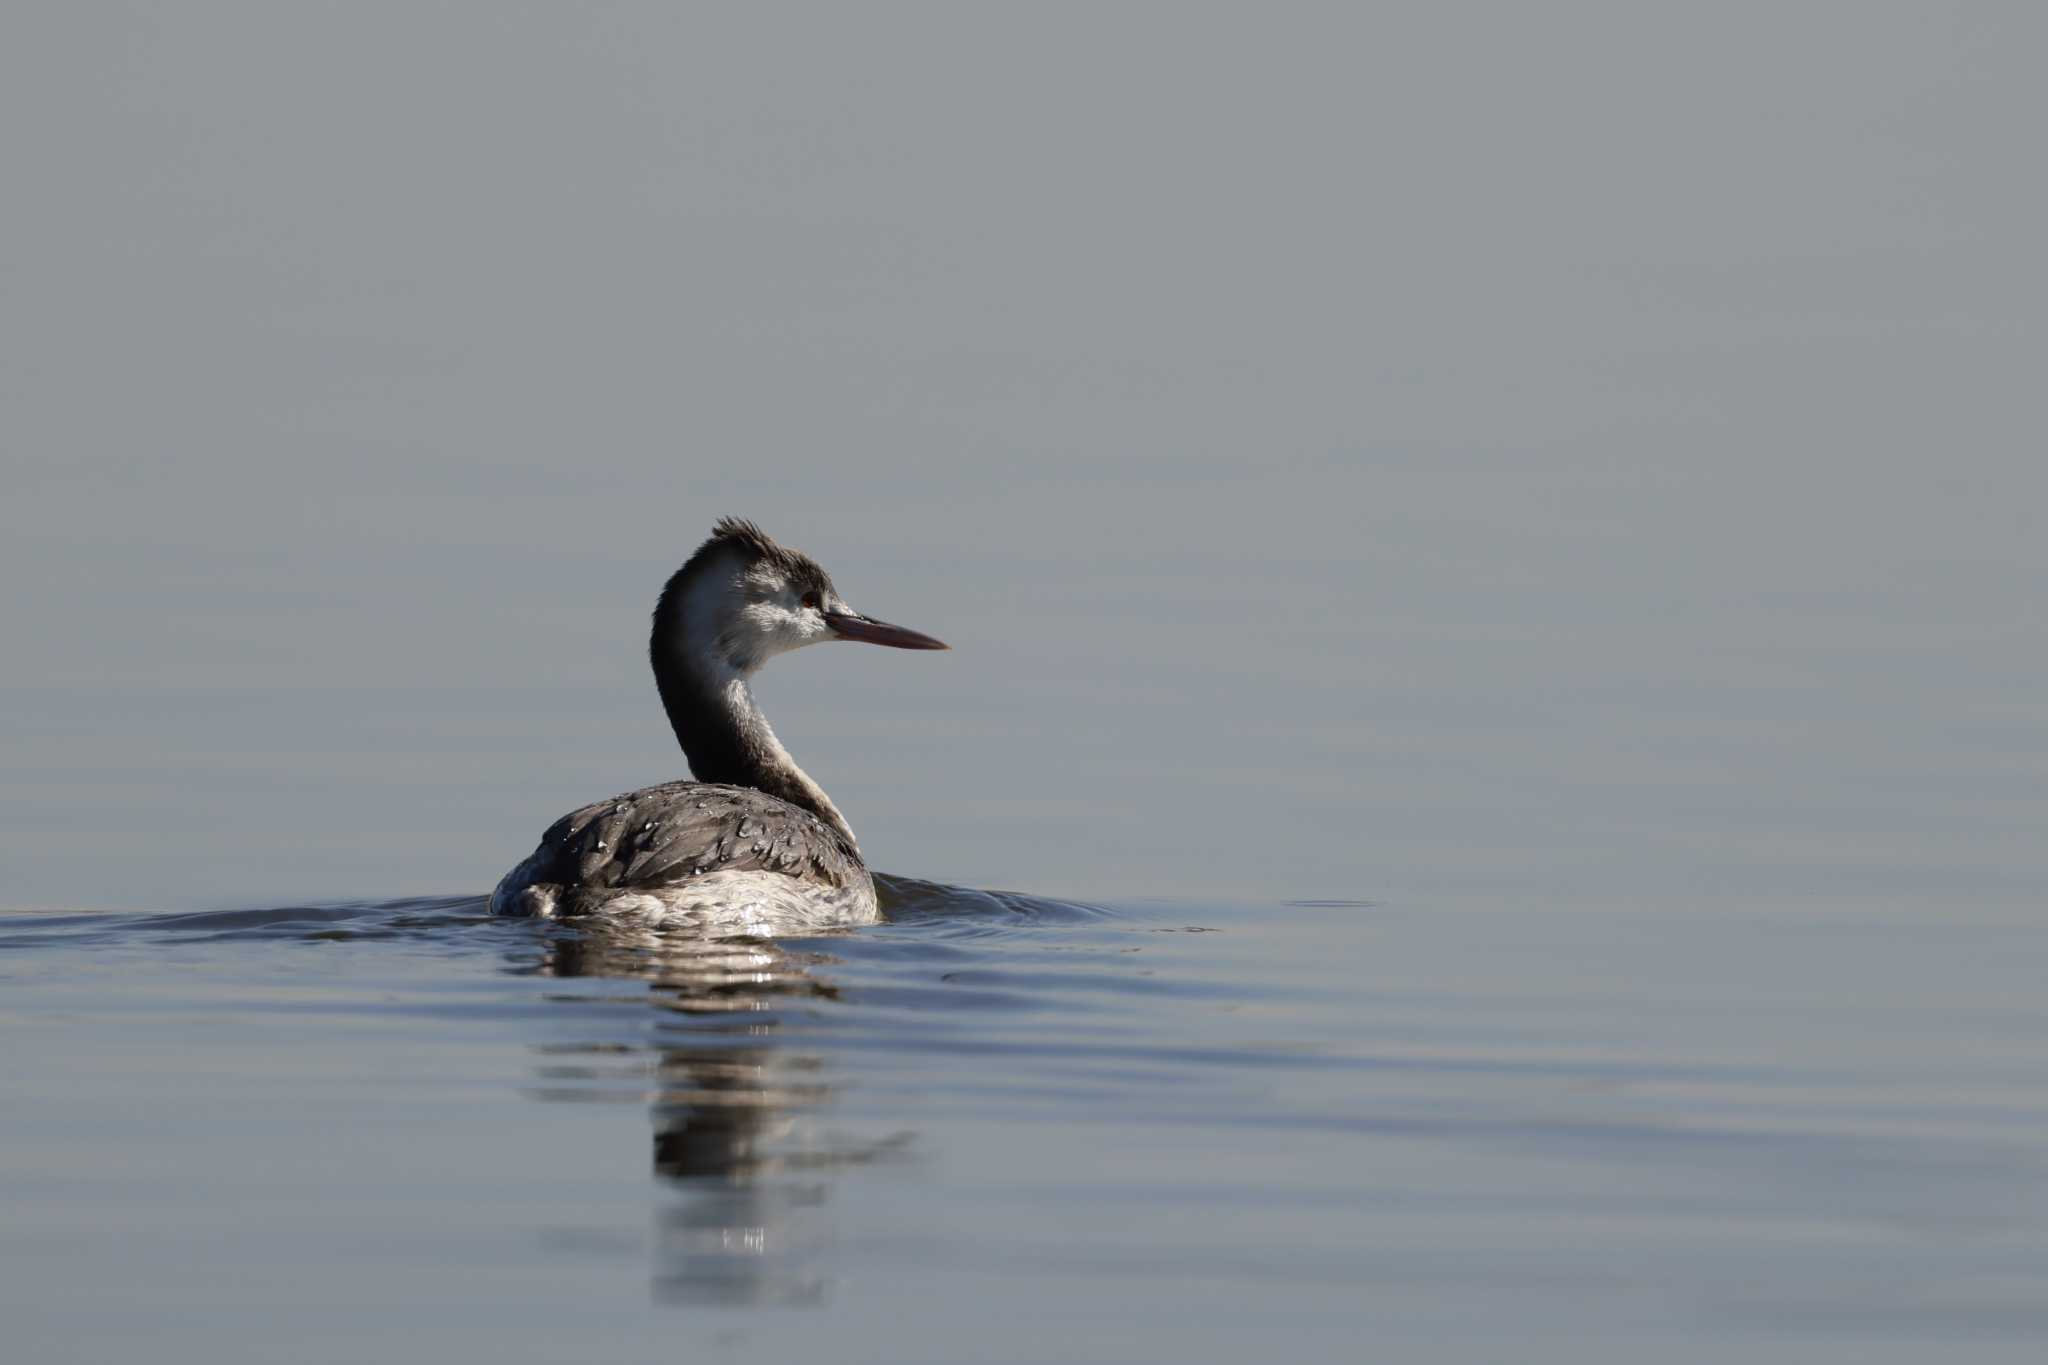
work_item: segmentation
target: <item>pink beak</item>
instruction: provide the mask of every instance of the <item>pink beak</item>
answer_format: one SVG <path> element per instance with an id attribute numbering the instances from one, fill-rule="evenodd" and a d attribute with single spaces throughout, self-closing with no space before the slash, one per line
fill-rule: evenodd
<path id="1" fill-rule="evenodd" d="M 943 650 L 950 647 L 934 637 L 906 628 L 874 620 L 858 614 L 828 611 L 823 616 L 838 638 L 906 649 Z"/>

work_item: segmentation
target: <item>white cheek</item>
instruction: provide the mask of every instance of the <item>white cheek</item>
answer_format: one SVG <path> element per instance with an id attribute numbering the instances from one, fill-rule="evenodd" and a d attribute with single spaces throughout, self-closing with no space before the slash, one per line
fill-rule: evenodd
<path id="1" fill-rule="evenodd" d="M 765 604 L 756 604 L 745 609 L 743 614 L 749 634 L 761 643 L 760 653 L 763 658 L 793 650 L 829 637 L 829 630 L 817 614 Z"/>
<path id="2" fill-rule="evenodd" d="M 806 611 L 797 614 L 792 624 L 792 642 L 789 647 L 794 648 L 812 644 L 831 638 L 831 633 L 819 613 Z"/>

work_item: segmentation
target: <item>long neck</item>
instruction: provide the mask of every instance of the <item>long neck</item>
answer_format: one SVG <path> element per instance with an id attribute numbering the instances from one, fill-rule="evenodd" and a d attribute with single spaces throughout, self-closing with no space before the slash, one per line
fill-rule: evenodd
<path id="1" fill-rule="evenodd" d="M 679 617 L 658 611 L 650 650 L 651 660 L 664 708 L 694 776 L 700 781 L 750 787 L 814 813 L 836 829 L 858 851 L 851 828 L 820 786 L 798 766 L 773 732 L 754 699 L 745 674 L 688 648 L 688 636 Z"/>

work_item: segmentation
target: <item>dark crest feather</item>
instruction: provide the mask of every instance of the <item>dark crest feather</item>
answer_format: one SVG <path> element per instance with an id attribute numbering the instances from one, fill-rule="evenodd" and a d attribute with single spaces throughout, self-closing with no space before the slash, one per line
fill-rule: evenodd
<path id="1" fill-rule="evenodd" d="M 832 589 L 830 577 L 818 563 L 807 555 L 777 543 L 755 523 L 744 518 L 725 516 L 715 522 L 711 534 L 693 553 L 677 576 L 678 580 L 701 561 L 723 548 L 737 548 L 754 562 L 770 564 L 800 588 Z"/>

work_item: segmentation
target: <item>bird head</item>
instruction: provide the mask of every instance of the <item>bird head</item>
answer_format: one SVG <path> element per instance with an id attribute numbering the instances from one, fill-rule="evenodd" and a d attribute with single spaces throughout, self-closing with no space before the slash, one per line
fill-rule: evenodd
<path id="1" fill-rule="evenodd" d="M 778 544 L 751 522 L 729 517 L 716 522 L 711 535 L 669 581 L 656 608 L 657 638 L 665 621 L 675 630 L 685 651 L 702 664 L 715 665 L 745 677 L 776 655 L 828 640 L 846 640 L 910 649 L 937 650 L 949 647 L 929 635 L 874 619 L 856 611 L 836 589 L 829 574 L 811 556 Z"/>

